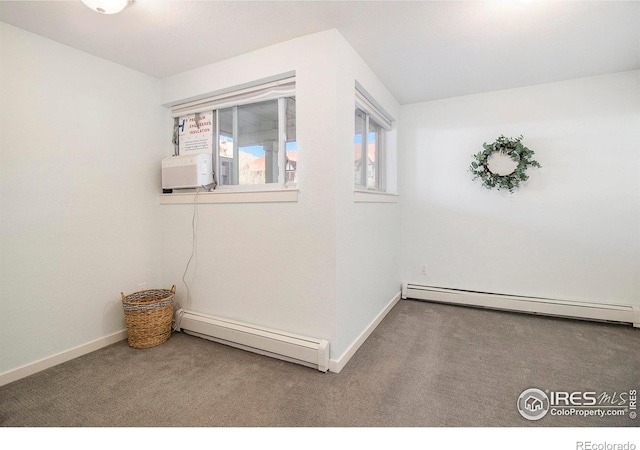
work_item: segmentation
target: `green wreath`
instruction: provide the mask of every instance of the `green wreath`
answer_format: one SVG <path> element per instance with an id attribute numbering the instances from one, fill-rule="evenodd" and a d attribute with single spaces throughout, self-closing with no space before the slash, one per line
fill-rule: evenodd
<path id="1" fill-rule="evenodd" d="M 508 189 L 512 194 L 515 189 L 520 188 L 520 184 L 528 179 L 526 171 L 529 166 L 540 168 L 541 166 L 537 161 L 533 159 L 534 152 L 521 143 L 523 136 L 513 139 L 501 135 L 496 141 L 491 144 L 483 144 L 484 150 L 473 156 L 474 160 L 469 168 L 475 179 L 480 178 L 484 187 L 488 189 L 496 188 L 501 189 Z M 488 162 L 490 155 L 495 152 L 499 152 L 508 156 L 517 163 L 516 168 L 510 173 L 506 175 L 500 175 L 492 172 L 488 166 Z"/>

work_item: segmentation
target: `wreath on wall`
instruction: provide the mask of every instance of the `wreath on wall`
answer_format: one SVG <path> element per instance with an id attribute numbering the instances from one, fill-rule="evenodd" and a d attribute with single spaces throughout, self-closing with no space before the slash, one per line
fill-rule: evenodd
<path id="1" fill-rule="evenodd" d="M 484 187 L 488 189 L 496 188 L 499 189 L 508 189 L 512 194 L 515 189 L 519 188 L 521 183 L 525 181 L 529 178 L 526 172 L 530 166 L 540 168 L 541 166 L 537 161 L 533 159 L 534 152 L 521 143 L 523 137 L 513 138 L 508 138 L 502 135 L 491 144 L 483 143 L 484 150 L 475 155 L 470 167 L 470 171 L 474 176 L 473 180 L 480 178 Z M 490 160 L 497 155 L 508 156 L 515 163 L 515 167 L 511 172 L 505 173 L 499 173 L 490 169 Z"/>

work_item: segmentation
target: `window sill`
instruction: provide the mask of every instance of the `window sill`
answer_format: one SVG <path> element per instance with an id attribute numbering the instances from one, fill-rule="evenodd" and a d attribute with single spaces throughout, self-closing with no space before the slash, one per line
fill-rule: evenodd
<path id="1" fill-rule="evenodd" d="M 298 202 L 298 189 L 278 189 L 268 190 L 264 189 L 250 190 L 229 190 L 221 189 L 219 190 L 201 192 L 197 194 L 197 204 L 250 203 Z M 193 204 L 196 199 L 196 192 L 181 192 L 169 194 L 158 194 L 159 204 Z"/>
<path id="2" fill-rule="evenodd" d="M 354 202 L 359 203 L 397 203 L 399 196 L 398 194 L 376 191 L 354 190 Z"/>

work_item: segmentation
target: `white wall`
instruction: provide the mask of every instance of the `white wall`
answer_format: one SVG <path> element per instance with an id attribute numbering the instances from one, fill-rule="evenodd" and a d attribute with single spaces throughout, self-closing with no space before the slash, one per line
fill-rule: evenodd
<path id="1" fill-rule="evenodd" d="M 120 292 L 134 292 L 143 281 L 154 287 L 160 282 L 160 213 L 156 196 L 159 184 L 159 162 L 162 156 L 163 139 L 167 136 L 165 111 L 159 106 L 160 88 L 158 80 L 4 24 L 0 23 L 0 270 L 2 282 L 1 308 L 2 312 L 0 373 L 5 372 L 104 337 L 124 329 Z"/>
<path id="2" fill-rule="evenodd" d="M 355 77 L 359 75 L 391 110 L 398 105 L 337 31 L 332 30 L 296 39 L 163 80 L 163 103 L 168 105 L 295 70 L 296 84 L 299 199 L 296 203 L 264 204 L 207 204 L 198 206 L 197 268 L 189 274 L 192 310 L 291 332 L 331 340 L 331 359 L 341 356 L 400 289 L 397 205 L 354 205 L 353 200 L 353 146 Z M 186 289 L 181 280 L 191 252 L 191 223 L 194 211 L 192 205 L 162 205 L 163 253 L 163 279 L 165 284 L 178 283 L 181 302 L 185 299 Z M 364 233 L 359 232 L 365 224 L 372 227 Z"/>
<path id="3" fill-rule="evenodd" d="M 231 319 L 310 336 L 330 339 L 334 336 L 335 324 L 336 243 L 335 236 L 335 165 L 336 143 L 335 129 L 336 101 L 335 32 L 326 32 L 287 42 L 162 80 L 164 104 L 172 104 L 188 98 L 229 88 L 291 71 L 296 71 L 296 101 L 298 157 L 299 201 L 294 203 L 208 204 L 199 206 L 197 260 L 189 274 L 191 301 L 190 309 Z M 163 262 L 163 281 L 177 284 L 179 301 L 185 302 L 186 291 L 182 278 L 192 247 L 191 243 L 193 207 L 189 205 L 162 205 Z"/>
<path id="4" fill-rule="evenodd" d="M 336 161 L 337 255 L 337 341 L 342 344 L 351 344 L 400 291 L 400 220 L 399 203 L 364 203 L 354 202 L 354 191 L 353 138 L 355 126 L 354 107 L 355 81 L 359 82 L 376 101 L 395 119 L 399 119 L 400 109 L 396 100 L 344 38 L 339 36 L 339 58 L 338 115 L 336 119 L 337 135 L 340 136 Z M 387 149 L 389 154 L 388 163 L 395 168 L 395 145 L 390 145 Z M 388 177 L 391 184 L 395 184 L 395 175 Z M 391 133 L 395 135 L 395 128 Z"/>
<path id="5" fill-rule="evenodd" d="M 640 304 L 640 71 L 629 72 L 402 106 L 401 111 L 402 273 L 403 281 L 445 287 L 606 303 Z M 482 143 L 494 141 L 500 134 L 524 137 L 523 143 L 533 150 L 542 168 L 529 170 L 530 180 L 517 193 L 487 190 L 467 172 L 473 154 L 482 149 Z M 427 263 L 427 276 L 420 272 L 422 263 Z"/>

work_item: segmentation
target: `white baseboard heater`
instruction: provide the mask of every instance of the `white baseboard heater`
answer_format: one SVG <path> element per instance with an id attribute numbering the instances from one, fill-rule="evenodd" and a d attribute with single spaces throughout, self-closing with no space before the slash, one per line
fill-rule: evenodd
<path id="1" fill-rule="evenodd" d="M 402 290 L 402 299 L 414 299 L 453 304 L 544 315 L 631 324 L 635 327 L 640 328 L 640 306 L 591 303 L 543 298 L 488 293 L 404 283 Z"/>
<path id="2" fill-rule="evenodd" d="M 269 329 L 187 310 L 181 309 L 175 313 L 175 329 L 192 335 L 245 350 L 314 368 L 326 373 L 329 368 L 329 341 L 322 339 L 317 339 Z"/>

